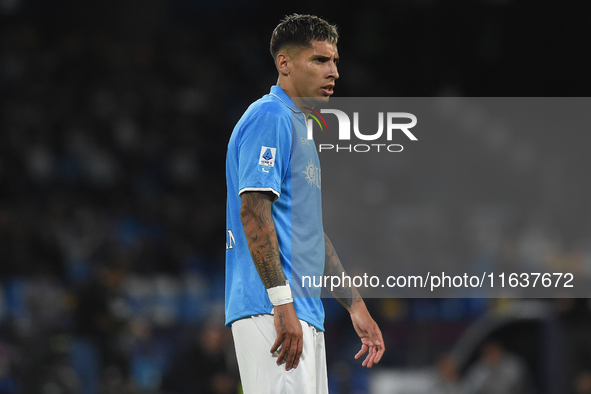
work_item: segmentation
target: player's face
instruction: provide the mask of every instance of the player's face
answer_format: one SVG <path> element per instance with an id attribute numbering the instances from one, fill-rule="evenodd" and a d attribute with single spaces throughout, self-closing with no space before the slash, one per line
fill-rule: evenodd
<path id="1" fill-rule="evenodd" d="M 302 49 L 294 56 L 290 76 L 293 85 L 295 96 L 305 98 L 313 98 L 322 102 L 327 102 L 329 97 L 332 95 L 336 80 L 339 76 L 337 69 L 338 53 L 336 45 L 326 41 L 312 41 L 311 47 Z M 306 103 L 310 106 L 314 103 Z"/>

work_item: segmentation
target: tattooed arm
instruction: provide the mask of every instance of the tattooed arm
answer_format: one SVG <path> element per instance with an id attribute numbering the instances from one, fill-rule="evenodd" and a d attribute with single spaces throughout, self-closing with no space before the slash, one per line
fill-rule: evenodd
<path id="1" fill-rule="evenodd" d="M 346 274 L 338 256 L 330 240 L 326 234 L 324 234 L 325 242 L 325 263 L 324 276 L 337 276 L 341 278 L 343 273 Z M 333 295 L 350 313 L 353 306 L 358 303 L 363 301 L 357 289 L 351 286 L 345 286 L 343 282 L 343 286 L 335 288 L 332 292 Z"/>
<path id="2" fill-rule="evenodd" d="M 272 215 L 272 203 L 275 197 L 271 192 L 246 192 L 241 195 L 241 220 L 253 262 L 266 289 L 285 285 L 286 278 L 281 265 L 277 235 Z M 303 335 L 301 326 L 292 302 L 283 305 L 275 306 L 274 322 L 277 333 L 277 338 L 270 351 L 274 353 L 280 348 L 277 360 L 278 365 L 285 361 L 287 370 L 298 366 L 303 347 Z"/>
<path id="3" fill-rule="evenodd" d="M 360 359 L 369 349 L 369 352 L 362 364 L 362 366 L 370 368 L 379 362 L 385 350 L 382 334 L 378 326 L 371 317 L 357 289 L 349 283 L 342 283 L 340 287 L 335 288 L 332 292 L 333 295 L 350 313 L 353 325 L 362 342 L 362 346 L 359 352 L 355 355 L 355 359 Z M 325 265 L 324 276 L 337 276 L 341 278 L 346 274 L 338 256 L 328 236 L 324 233 L 325 241 Z"/>
<path id="4" fill-rule="evenodd" d="M 241 195 L 241 209 L 240 214 L 242 223 L 253 261 L 266 289 L 278 286 L 285 285 L 286 278 L 281 265 L 276 231 L 271 212 L 273 197 L 272 193 L 258 192 L 246 192 Z"/>

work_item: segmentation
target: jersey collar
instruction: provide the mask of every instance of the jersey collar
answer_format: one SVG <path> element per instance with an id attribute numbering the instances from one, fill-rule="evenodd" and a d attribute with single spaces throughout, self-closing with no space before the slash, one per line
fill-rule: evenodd
<path id="1" fill-rule="evenodd" d="M 296 113 L 302 113 L 299 109 L 293 102 L 291 99 L 284 91 L 281 87 L 277 85 L 272 85 L 271 89 L 269 94 L 276 97 L 293 112 Z"/>

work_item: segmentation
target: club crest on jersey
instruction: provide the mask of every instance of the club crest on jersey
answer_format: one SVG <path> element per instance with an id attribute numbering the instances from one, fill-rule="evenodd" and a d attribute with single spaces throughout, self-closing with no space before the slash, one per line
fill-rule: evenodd
<path id="1" fill-rule="evenodd" d="M 264 173 L 272 173 L 274 169 L 274 165 L 276 157 L 276 148 L 262 146 L 261 149 L 258 166 L 259 170 Z"/>

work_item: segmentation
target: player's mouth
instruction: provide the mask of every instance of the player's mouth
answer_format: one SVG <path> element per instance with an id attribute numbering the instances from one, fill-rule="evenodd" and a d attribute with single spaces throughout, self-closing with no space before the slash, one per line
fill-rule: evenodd
<path id="1" fill-rule="evenodd" d="M 325 96 L 329 96 L 333 94 L 333 90 L 335 85 L 333 84 L 329 84 L 331 85 L 327 85 L 321 88 L 322 91 Z"/>

